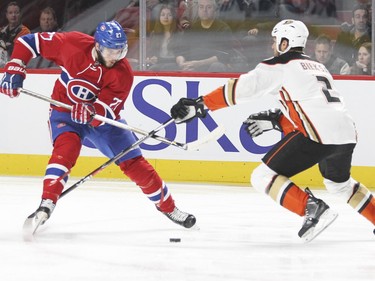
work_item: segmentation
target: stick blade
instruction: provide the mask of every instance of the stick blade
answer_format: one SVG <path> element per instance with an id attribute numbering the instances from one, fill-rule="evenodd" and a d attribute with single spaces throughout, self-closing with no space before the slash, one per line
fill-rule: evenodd
<path id="1" fill-rule="evenodd" d="M 200 150 L 199 149 L 200 147 L 205 144 L 218 139 L 225 133 L 225 127 L 220 125 L 211 132 L 200 139 L 197 140 L 193 142 L 187 143 L 187 150 L 192 151 Z"/>

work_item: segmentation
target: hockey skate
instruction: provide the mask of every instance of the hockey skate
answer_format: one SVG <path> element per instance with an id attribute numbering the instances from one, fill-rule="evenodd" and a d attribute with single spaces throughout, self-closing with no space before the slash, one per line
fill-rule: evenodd
<path id="1" fill-rule="evenodd" d="M 299 237 L 303 239 L 305 242 L 309 242 L 319 235 L 322 231 L 328 227 L 337 217 L 338 213 L 330 209 L 330 208 L 323 200 L 316 198 L 308 188 L 305 189 L 309 196 L 306 207 L 304 221 L 302 227 L 298 233 Z"/>
<path id="2" fill-rule="evenodd" d="M 27 240 L 31 240 L 31 239 L 39 227 L 45 223 L 51 215 L 55 207 L 55 205 L 52 200 L 48 199 L 43 199 L 40 204 L 39 208 L 26 219 L 23 228 L 24 239 Z"/>
<path id="3" fill-rule="evenodd" d="M 194 226 L 196 222 L 196 219 L 194 215 L 180 211 L 176 206 L 173 211 L 169 213 L 167 212 L 162 212 L 162 213 L 175 223 L 180 225 L 186 228 L 190 228 Z"/>

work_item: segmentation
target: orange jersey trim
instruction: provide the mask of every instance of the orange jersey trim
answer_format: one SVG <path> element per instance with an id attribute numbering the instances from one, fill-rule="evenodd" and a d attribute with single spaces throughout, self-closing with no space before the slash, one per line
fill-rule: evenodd
<path id="1" fill-rule="evenodd" d="M 294 129 L 300 131 L 304 136 L 309 138 L 319 143 L 322 143 L 321 139 L 315 127 L 311 121 L 298 102 L 292 100 L 287 90 L 283 86 L 279 93 L 282 101 L 284 105 L 287 109 L 291 119 L 298 128 Z"/>
<path id="2" fill-rule="evenodd" d="M 231 106 L 236 104 L 235 99 L 235 94 L 236 84 L 238 79 L 229 79 L 226 85 L 220 87 L 208 94 L 203 97 L 205 105 L 212 111 L 215 110 L 222 108 Z"/>
<path id="3" fill-rule="evenodd" d="M 15 37 L 13 42 L 14 42 L 20 37 L 27 34 L 30 34 L 31 32 L 26 26 L 22 25 L 21 28 L 20 32 L 15 36 L 17 37 Z"/>
<path id="4" fill-rule="evenodd" d="M 203 97 L 204 102 L 208 109 L 209 109 L 212 111 L 229 106 L 226 101 L 225 96 L 224 86 L 221 86 L 210 93 L 204 96 Z"/>
<path id="5" fill-rule="evenodd" d="M 295 129 L 294 125 L 290 122 L 288 118 L 286 118 L 284 114 L 282 114 L 279 119 L 278 121 L 283 131 L 284 135 L 286 135 L 294 131 Z"/>

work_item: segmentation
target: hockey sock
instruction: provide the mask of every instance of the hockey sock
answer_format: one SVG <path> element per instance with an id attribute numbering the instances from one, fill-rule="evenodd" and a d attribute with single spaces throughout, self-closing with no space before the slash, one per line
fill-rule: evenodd
<path id="1" fill-rule="evenodd" d="M 267 187 L 266 193 L 275 201 L 285 208 L 289 210 L 294 213 L 298 214 L 300 216 L 305 216 L 305 208 L 307 203 L 308 195 L 307 193 L 303 191 L 297 186 L 287 178 L 284 176 L 278 175 L 273 178 L 271 184 Z"/>
<path id="2" fill-rule="evenodd" d="M 354 187 L 354 191 L 352 196 L 348 199 L 348 204 L 359 213 L 375 225 L 375 200 L 373 196 L 369 190 L 363 185 L 359 183 L 357 183 Z"/>
<path id="3" fill-rule="evenodd" d="M 54 144 L 54 148 L 46 169 L 46 171 L 43 183 L 43 190 L 42 199 L 50 199 L 56 204 L 57 201 L 68 179 L 68 175 L 67 174 L 70 170 L 75 164 L 80 152 L 81 146 L 81 142 L 79 137 L 74 133 L 69 132 L 61 134 L 55 141 Z M 57 181 L 55 180 L 65 174 L 67 175 L 62 179 Z"/>
<path id="4" fill-rule="evenodd" d="M 143 156 L 139 156 L 120 163 L 119 167 L 123 172 L 128 177 L 141 188 L 142 192 L 157 206 L 160 211 L 165 212 L 172 212 L 175 206 L 174 201 L 167 187 L 155 170 Z"/>

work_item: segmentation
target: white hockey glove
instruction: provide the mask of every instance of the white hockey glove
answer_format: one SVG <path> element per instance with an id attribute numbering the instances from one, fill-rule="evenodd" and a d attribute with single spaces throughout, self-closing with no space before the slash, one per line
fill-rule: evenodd
<path id="1" fill-rule="evenodd" d="M 193 118 L 198 117 L 203 117 L 203 119 L 206 115 L 206 111 L 204 107 L 203 97 L 200 97 L 196 99 L 181 98 L 171 109 L 171 116 L 175 119 L 176 123 L 182 123 L 191 121 Z"/>
<path id="2" fill-rule="evenodd" d="M 275 108 L 266 111 L 262 111 L 254 114 L 251 114 L 243 123 L 246 127 L 246 131 L 251 137 L 255 137 L 261 135 L 263 132 L 275 129 L 275 130 L 282 131 L 282 129 L 279 122 L 279 118 L 281 117 L 282 113 L 280 109 Z"/>

